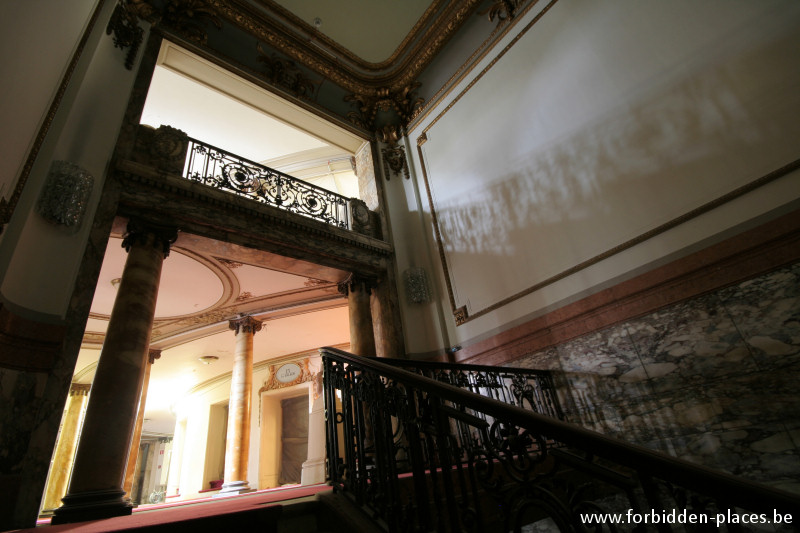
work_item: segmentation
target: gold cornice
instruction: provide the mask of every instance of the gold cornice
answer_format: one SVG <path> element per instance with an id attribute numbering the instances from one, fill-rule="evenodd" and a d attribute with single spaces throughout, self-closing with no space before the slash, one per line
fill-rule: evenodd
<path id="1" fill-rule="evenodd" d="M 405 50 L 394 55 L 389 69 L 380 69 L 367 63 L 366 72 L 358 72 L 355 66 L 362 67 L 362 63 L 357 63 L 353 66 L 344 65 L 341 60 L 345 58 L 332 57 L 306 40 L 290 34 L 276 23 L 240 0 L 207 0 L 208 5 L 220 16 L 296 61 L 327 78 L 334 83 L 353 93 L 365 96 L 375 96 L 380 88 L 387 88 L 391 91 L 398 91 L 410 85 L 479 4 L 481 0 L 458 0 L 448 7 L 448 13 L 433 22 L 419 39 L 411 33 Z M 414 30 L 418 33 L 424 24 Z M 406 57 L 399 62 L 400 55 Z M 338 53 L 341 47 L 333 49 Z"/>
<path id="2" fill-rule="evenodd" d="M 420 40 L 414 52 L 407 57 L 414 59 L 412 63 L 410 59 L 395 67 L 392 76 L 391 82 L 386 84 L 391 88 L 396 90 L 412 83 L 433 58 L 462 25 L 478 5 L 481 0 L 462 0 L 458 8 L 452 11 L 452 15 L 428 31 L 424 39 Z"/>
<path id="3" fill-rule="evenodd" d="M 445 0 L 434 0 L 419 19 L 394 52 L 385 60 L 378 62 L 368 62 L 315 28 L 273 0 L 256 0 L 268 10 L 273 12 L 310 35 L 315 39 L 323 43 L 337 54 L 344 57 L 364 70 L 384 70 L 396 62 L 398 58 L 409 53 L 408 49 L 417 38 L 422 28 L 431 21 L 432 17 L 445 4 Z M 241 5 L 241 0 L 233 0 Z"/>

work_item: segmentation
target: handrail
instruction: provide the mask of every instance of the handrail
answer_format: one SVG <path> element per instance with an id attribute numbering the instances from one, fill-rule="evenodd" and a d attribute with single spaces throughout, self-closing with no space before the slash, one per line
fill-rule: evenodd
<path id="1" fill-rule="evenodd" d="M 188 148 L 183 177 L 193 181 L 248 198 L 345 229 L 349 229 L 348 210 L 349 199 L 336 193 L 303 181 L 284 173 L 203 142 L 192 138 L 188 138 Z"/>
<path id="2" fill-rule="evenodd" d="M 380 358 L 381 362 L 407 370 L 448 384 L 467 389 L 475 393 L 491 397 L 504 403 L 525 407 L 539 413 L 564 420 L 564 414 L 559 401 L 551 371 L 535 369 L 503 367 L 460 363 L 445 363 L 393 358 Z"/>
<path id="3" fill-rule="evenodd" d="M 427 460 L 447 455 L 447 450 L 441 447 L 453 435 L 445 435 L 453 422 L 440 424 L 436 430 L 428 426 L 437 424 L 438 417 L 450 417 L 454 412 L 469 417 L 471 412 L 487 414 L 494 425 L 518 441 L 527 436 L 527 454 L 533 449 L 544 459 L 549 455 L 551 461 L 567 458 L 585 472 L 606 471 L 601 482 L 614 484 L 614 465 L 630 473 L 638 482 L 637 494 L 644 493 L 644 499 L 654 510 L 661 500 L 658 482 L 680 487 L 690 494 L 699 494 L 715 502 L 717 510 L 740 508 L 771 516 L 774 510 L 789 514 L 800 508 L 800 498 L 796 495 L 692 463 L 508 404 L 412 373 L 377 359 L 361 357 L 333 348 L 322 348 L 329 438 L 329 475 L 334 486 L 346 493 L 365 489 L 366 495 L 394 482 L 378 478 L 379 474 L 364 466 L 370 462 L 370 441 L 374 440 L 376 470 L 382 469 L 396 479 L 399 470 L 394 460 L 389 466 L 378 454 L 380 448 L 393 457 L 398 450 L 379 443 L 381 432 L 402 423 L 410 429 L 406 439 L 428 441 L 428 445 L 413 442 L 407 447 L 412 461 L 427 453 Z M 513 455 L 516 462 L 522 455 L 505 441 L 505 451 L 483 456 L 477 464 L 475 455 L 467 457 L 468 464 L 466 479 Z M 461 472 L 461 458 L 451 463 L 426 463 L 424 467 L 413 466 L 415 490 L 433 490 L 417 478 L 438 468 L 445 471 L 452 467 Z M 437 528 L 458 530 L 459 511 L 450 511 L 449 518 L 440 516 Z M 382 500 L 356 493 L 354 499 L 379 513 Z M 346 435 L 346 444 L 357 448 L 353 454 L 340 449 L 334 441 L 342 429 Z M 526 471 L 519 481 L 529 493 L 536 474 Z M 394 509 L 384 523 L 390 531 L 401 529 L 391 525 L 403 514 Z M 384 412 L 374 412 L 369 407 L 370 401 L 389 397 L 381 406 Z M 475 431 L 492 446 L 500 441 L 492 441 L 485 428 L 474 426 Z M 412 528 L 431 529 L 430 517 L 423 516 Z M 555 452 L 545 442 L 555 441 L 573 452 Z M 399 488 L 379 489 L 397 498 Z M 444 410 L 437 408 L 443 402 L 449 402 L 450 407 Z M 440 485 L 447 487 L 449 477 L 444 476 Z M 448 494 L 448 502 L 457 501 L 457 497 Z M 628 495 L 630 502 L 637 498 L 631 491 Z M 668 525 L 661 524 L 658 529 L 668 531 Z M 330 462 L 333 457 L 338 458 L 335 466 Z M 342 396 L 337 403 L 335 390 Z M 434 444 L 439 451 L 433 454 Z M 467 491 L 462 487 L 462 498 Z"/>

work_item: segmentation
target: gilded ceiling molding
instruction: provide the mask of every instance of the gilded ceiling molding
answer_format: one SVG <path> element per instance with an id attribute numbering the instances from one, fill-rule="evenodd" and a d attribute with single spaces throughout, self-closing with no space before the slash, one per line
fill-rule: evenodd
<path id="1" fill-rule="evenodd" d="M 392 66 L 400 57 L 409 53 L 409 49 L 413 46 L 413 42 L 417 40 L 423 28 L 429 23 L 436 24 L 435 15 L 446 4 L 446 0 L 437 0 L 433 1 L 393 53 L 386 59 L 377 63 L 364 60 L 326 35 L 273 0 L 258 0 L 266 9 L 277 14 L 282 18 L 301 30 L 305 34 L 311 35 L 313 39 L 323 44 L 336 54 L 347 59 L 364 70 L 384 70 Z"/>
<path id="2" fill-rule="evenodd" d="M 234 6 L 224 0 L 207 0 L 215 12 L 228 20 L 238 27 L 292 59 L 348 90 L 354 92 L 365 92 L 366 86 L 362 83 L 357 82 L 330 61 L 330 57 L 307 45 L 299 46 L 276 25 L 268 24 L 259 13 L 244 5 Z"/>
<path id="3" fill-rule="evenodd" d="M 242 0 L 204 0 L 216 13 L 292 59 L 323 76 L 352 93 L 368 96 L 376 94 L 378 87 L 386 87 L 393 92 L 399 92 L 411 84 L 433 58 L 480 4 L 481 0 L 458 0 L 448 4 L 446 15 L 436 19 L 418 39 L 409 39 L 416 43 L 392 62 L 390 71 L 382 72 L 373 68 L 363 73 L 356 68 L 361 65 L 349 66 L 342 64 L 343 57 L 334 56 L 338 49 L 333 50 L 333 56 L 311 43 L 307 36 L 290 34 L 281 25 L 266 18 L 263 12 L 255 10 Z M 397 62 L 401 55 L 406 58 Z"/>
<path id="4" fill-rule="evenodd" d="M 413 82 L 452 36 L 466 21 L 480 2 L 480 0 L 466 0 L 443 24 L 433 36 L 431 41 L 426 41 L 417 54 L 410 56 L 416 59 L 409 65 L 405 63 L 394 69 L 399 75 L 391 83 L 392 87 L 401 87 Z"/>
<path id="5" fill-rule="evenodd" d="M 256 43 L 257 51 L 259 52 L 258 61 L 265 65 L 263 73 L 265 80 L 273 84 L 286 90 L 297 98 L 312 99 L 322 80 L 312 80 L 304 75 L 300 69 L 294 61 L 280 58 L 274 53 L 270 54 L 261 47 L 260 43 Z"/>
<path id="6" fill-rule="evenodd" d="M 120 0 L 115 7 L 106 29 L 106 34 L 110 36 L 113 32 L 113 42 L 115 47 L 122 50 L 129 49 L 126 55 L 125 66 L 126 70 L 132 70 L 136 55 L 143 40 L 144 30 L 138 26 L 138 19 L 135 12 L 129 8 L 129 3 L 125 0 Z"/>

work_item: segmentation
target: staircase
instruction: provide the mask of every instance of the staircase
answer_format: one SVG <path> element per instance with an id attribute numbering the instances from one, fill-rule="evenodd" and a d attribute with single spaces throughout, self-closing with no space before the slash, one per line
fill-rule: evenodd
<path id="1" fill-rule="evenodd" d="M 560 409 L 551 383 L 539 376 L 525 376 L 522 369 L 445 365 L 436 369 L 416 367 L 421 364 L 364 358 L 333 349 L 322 349 L 330 480 L 334 489 L 372 516 L 384 531 L 660 531 L 795 531 L 796 525 L 784 523 L 800 508 L 799 496 L 758 484 L 609 437 L 560 420 Z M 605 520 L 618 519 L 620 524 L 588 524 L 591 513 L 602 513 Z M 755 515 L 759 521 L 772 522 L 780 514 L 781 524 L 744 525 Z M 700 524 L 682 524 L 677 518 L 693 520 Z"/>
<path id="2" fill-rule="evenodd" d="M 278 494 L 261 491 L 234 497 L 185 503 L 95 522 L 49 526 L 47 531 L 100 532 L 133 530 L 146 532 L 247 531 L 285 533 L 362 533 L 454 531 L 547 533 L 551 532 L 798 531 L 800 497 L 631 444 L 564 422 L 553 383 L 544 371 L 364 358 L 326 347 L 322 352 L 326 419 L 329 485 L 284 490 Z M 600 514 L 619 523 L 587 523 L 587 516 Z M 748 525 L 754 516 L 771 523 Z"/>

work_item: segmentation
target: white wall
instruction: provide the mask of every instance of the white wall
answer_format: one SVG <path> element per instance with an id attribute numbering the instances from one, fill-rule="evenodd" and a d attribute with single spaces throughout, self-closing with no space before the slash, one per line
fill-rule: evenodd
<path id="1" fill-rule="evenodd" d="M 114 47 L 112 37 L 104 32 L 116 2 L 103 2 L 96 22 L 87 38 L 85 47 L 62 96 L 48 132 L 41 146 L 11 220 L 3 233 L 0 245 L 0 269 L 4 274 L 0 288 L 4 304 L 31 318 L 57 321 L 65 316 L 97 203 L 100 197 L 107 169 L 116 141 L 144 45 L 140 48 L 133 71 L 124 68 L 126 52 Z M 15 44 L 10 50 L 27 43 L 35 48 L 23 48 L 22 57 L 31 64 L 26 83 L 14 82 L 3 99 L 5 105 L 18 106 L 28 110 L 0 128 L 4 137 L 16 134 L 15 128 L 31 130 L 37 112 L 42 112 L 46 93 L 51 94 L 62 80 L 64 62 L 69 59 L 82 30 L 94 7 L 94 2 L 37 2 L 3 2 L 3 10 L 11 9 L 9 16 L 17 16 L 21 20 L 41 20 L 44 25 L 31 30 L 23 24 L 10 30 Z M 49 223 L 36 213 L 35 207 L 53 160 L 68 160 L 87 170 L 94 178 L 94 186 L 84 221 L 77 233 Z M 27 158 L 30 142 L 26 140 L 23 155 L 15 154 L 13 164 L 18 167 L 20 158 Z M 31 44 L 26 28 L 35 36 L 36 44 Z M 71 30 L 57 29 L 63 20 Z M 15 19 L 2 17 L 3 23 L 13 23 Z M 47 55 L 51 49 L 56 51 L 53 58 Z"/>
<path id="2" fill-rule="evenodd" d="M 69 2 L 54 2 L 50 0 L 30 0 L 23 2 L 0 2 L 0 48 L 3 52 L 3 59 L 0 63 L 0 77 L 3 81 L 3 96 L 0 100 L 0 142 L 3 147 L 4 156 L 0 160 L 0 194 L 5 200 L 9 198 L 36 136 L 51 104 L 98 0 L 77 0 Z"/>
<path id="3" fill-rule="evenodd" d="M 430 306 L 403 305 L 408 351 L 424 352 L 478 338 L 511 323 L 591 292 L 616 279 L 719 238 L 729 229 L 779 209 L 800 197 L 800 174 L 785 176 L 668 230 L 648 237 L 652 231 L 799 158 L 800 145 L 800 62 L 796 61 L 800 43 L 800 4 L 793 2 L 598 2 L 561 0 L 533 25 L 537 5 L 473 71 L 409 132 L 409 154 L 413 159 L 416 185 L 396 179 L 387 183 L 392 229 L 397 240 L 398 270 L 431 263 L 437 301 Z M 456 328 L 446 287 L 449 280 L 455 307 L 465 306 L 473 319 Z M 438 220 L 445 263 L 441 261 L 432 223 L 432 206 Z M 425 133 L 421 161 L 417 154 L 417 140 Z M 425 328 L 438 316 L 440 333 Z M 433 206 L 429 203 L 422 171 L 427 175 Z"/>

